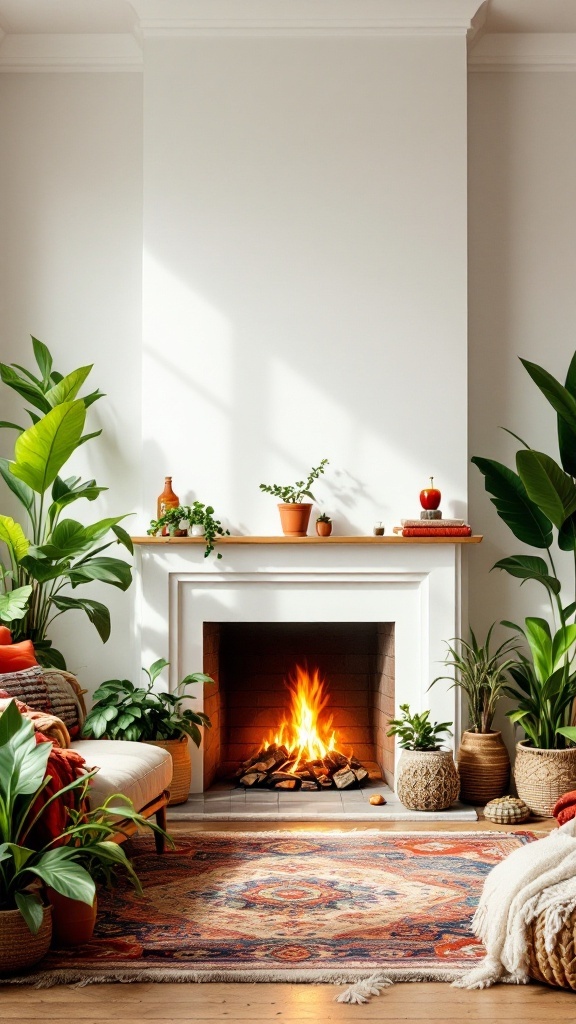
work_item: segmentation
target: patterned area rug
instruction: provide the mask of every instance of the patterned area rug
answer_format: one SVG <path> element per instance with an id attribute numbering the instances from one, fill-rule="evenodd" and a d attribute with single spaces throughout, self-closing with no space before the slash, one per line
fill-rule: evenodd
<path id="1" fill-rule="evenodd" d="M 536 837 L 528 833 L 389 833 L 369 831 L 350 832 L 201 833 L 177 836 L 177 849 L 157 857 L 149 837 L 136 837 L 130 849 L 145 892 L 140 898 L 128 886 L 100 895 L 96 934 L 91 944 L 72 950 L 53 950 L 36 971 L 13 982 L 46 985 L 69 982 L 84 984 L 109 981 L 238 981 L 355 982 L 380 970 L 393 980 L 453 980 L 484 954 L 481 946 L 471 933 L 470 922 L 487 872 L 514 849 Z"/>

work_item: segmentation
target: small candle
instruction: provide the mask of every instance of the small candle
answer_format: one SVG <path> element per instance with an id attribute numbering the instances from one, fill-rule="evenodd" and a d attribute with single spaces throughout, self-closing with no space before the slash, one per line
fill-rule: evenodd
<path id="1" fill-rule="evenodd" d="M 376 536 L 383 536 L 385 532 L 385 527 L 381 522 L 377 522 L 373 528 L 373 534 Z"/>

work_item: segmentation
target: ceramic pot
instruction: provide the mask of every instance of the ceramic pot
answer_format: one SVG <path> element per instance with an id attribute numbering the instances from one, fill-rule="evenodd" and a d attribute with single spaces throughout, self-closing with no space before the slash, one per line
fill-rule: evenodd
<path id="1" fill-rule="evenodd" d="M 52 933 L 52 908 L 49 906 L 44 908 L 43 920 L 37 935 L 32 935 L 19 910 L 8 910 L 0 911 L 0 974 L 17 972 L 31 967 L 44 957 L 49 949 Z"/>
<path id="2" fill-rule="evenodd" d="M 552 817 L 552 809 L 559 797 L 576 788 L 576 748 L 561 750 L 535 748 L 528 745 L 527 740 L 516 744 L 516 759 L 514 769 L 514 777 L 519 797 L 525 802 L 534 814 L 546 817 Z"/>
<path id="3" fill-rule="evenodd" d="M 203 524 L 192 524 L 188 529 L 188 535 L 194 537 L 201 537 L 205 535 L 205 528 Z"/>
<path id="4" fill-rule="evenodd" d="M 312 503 L 282 503 L 278 505 L 283 533 L 287 536 L 298 537 L 302 537 L 306 536 L 312 508 Z"/>
<path id="5" fill-rule="evenodd" d="M 318 536 L 327 537 L 331 535 L 332 531 L 332 522 L 320 521 L 316 521 L 316 531 Z"/>
<path id="6" fill-rule="evenodd" d="M 403 750 L 398 763 L 398 779 L 396 788 L 399 799 L 410 810 L 438 811 L 446 809 L 457 799 L 459 791 L 459 777 L 454 761 L 452 751 L 444 750 L 421 751 Z"/>
<path id="7" fill-rule="evenodd" d="M 467 803 L 482 807 L 490 801 L 508 793 L 510 776 L 510 758 L 499 731 L 482 734 L 466 730 L 462 735 L 456 760 L 460 777 L 460 799 Z"/>
<path id="8" fill-rule="evenodd" d="M 90 941 L 94 931 L 97 912 L 97 903 L 96 896 L 92 905 L 66 897 L 48 887 L 47 893 L 53 909 L 53 920 L 52 945 L 58 947 L 72 947 L 81 945 Z"/>
<path id="9" fill-rule="evenodd" d="M 172 780 L 169 786 L 170 795 L 168 807 L 186 802 L 190 792 L 192 770 L 188 738 L 184 736 L 177 739 L 150 741 L 145 741 L 151 744 L 160 747 L 171 754 L 173 766 L 173 773 Z"/>

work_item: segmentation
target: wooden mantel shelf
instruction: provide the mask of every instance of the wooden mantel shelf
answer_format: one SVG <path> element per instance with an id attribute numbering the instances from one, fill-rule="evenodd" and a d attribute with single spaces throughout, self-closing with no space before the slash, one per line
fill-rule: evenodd
<path id="1" fill-rule="evenodd" d="M 433 544 L 479 544 L 483 539 L 483 535 L 475 535 L 468 537 L 404 537 L 397 535 L 381 536 L 339 536 L 321 537 L 317 536 L 289 537 L 281 535 L 265 536 L 243 536 L 224 536 L 217 540 L 217 545 L 276 545 L 280 544 L 297 545 L 317 544 L 326 545 L 334 544 L 355 545 L 377 545 L 386 544 L 390 545 Z M 135 545 L 205 545 L 205 537 L 162 537 L 142 536 L 131 538 Z"/>

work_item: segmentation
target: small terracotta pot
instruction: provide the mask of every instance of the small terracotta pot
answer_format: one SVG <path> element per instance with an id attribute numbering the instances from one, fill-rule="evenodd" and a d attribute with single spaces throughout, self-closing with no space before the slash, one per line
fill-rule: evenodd
<path id="1" fill-rule="evenodd" d="M 332 522 L 320 521 L 316 521 L 316 531 L 318 536 L 327 537 L 331 535 L 332 529 Z"/>
<path id="2" fill-rule="evenodd" d="M 52 888 L 48 888 L 47 893 L 53 909 L 52 916 L 53 926 L 52 945 L 58 947 L 70 947 L 82 945 L 90 941 L 94 932 L 97 910 L 97 903 L 96 896 L 92 905 L 63 896 Z"/>
<path id="3" fill-rule="evenodd" d="M 312 503 L 282 503 L 278 505 L 283 533 L 287 536 L 298 537 L 302 537 L 306 536 L 312 508 Z"/>

